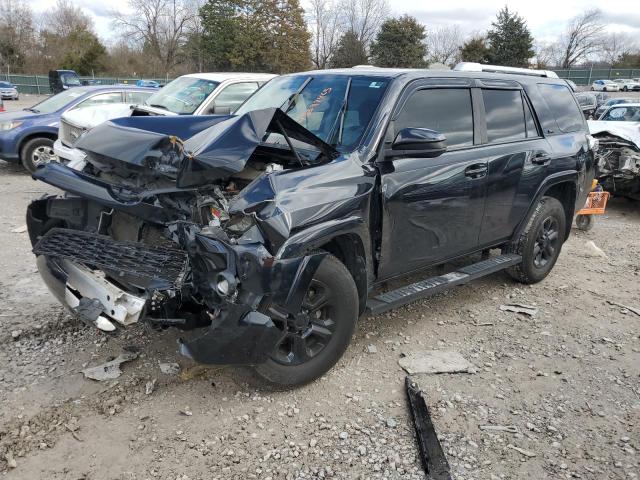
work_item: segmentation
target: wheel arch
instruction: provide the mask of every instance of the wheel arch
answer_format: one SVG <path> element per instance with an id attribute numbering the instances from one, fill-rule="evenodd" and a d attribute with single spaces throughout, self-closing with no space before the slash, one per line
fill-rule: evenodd
<path id="1" fill-rule="evenodd" d="M 293 235 L 282 245 L 277 254 L 277 258 L 290 258 L 303 255 L 307 252 L 317 249 L 325 250 L 337 257 L 346 267 L 352 275 L 358 291 L 359 305 L 359 313 L 364 312 L 368 294 L 369 278 L 368 274 L 371 270 L 371 258 L 367 240 L 368 228 L 365 221 L 361 217 L 356 216 L 348 218 L 328 221 L 312 226 Z"/>
<path id="2" fill-rule="evenodd" d="M 518 237 L 526 226 L 527 222 L 539 201 L 545 196 L 549 196 L 558 199 L 564 208 L 566 220 L 565 233 L 565 240 L 569 237 L 574 215 L 578 189 L 577 184 L 577 178 L 578 176 L 576 171 L 571 171 L 567 172 L 563 172 L 547 177 L 546 181 L 540 186 L 533 199 L 525 215 L 520 222 L 514 233 L 514 239 Z"/>
<path id="3" fill-rule="evenodd" d="M 45 138 L 50 139 L 55 142 L 58 137 L 57 132 L 55 133 L 47 131 L 38 131 L 34 132 L 31 132 L 27 134 L 19 140 L 17 150 L 19 158 L 22 159 L 22 152 L 25 145 L 30 141 L 37 138 Z"/>

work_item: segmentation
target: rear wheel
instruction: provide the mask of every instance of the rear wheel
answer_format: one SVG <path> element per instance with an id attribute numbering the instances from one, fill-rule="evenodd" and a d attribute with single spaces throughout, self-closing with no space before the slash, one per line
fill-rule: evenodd
<path id="1" fill-rule="evenodd" d="M 36 170 L 38 166 L 57 160 L 57 157 L 54 152 L 53 147 L 54 141 L 49 138 L 40 137 L 29 140 L 22 148 L 21 153 L 21 161 L 26 170 L 32 173 Z"/>
<path id="2" fill-rule="evenodd" d="M 313 381 L 331 369 L 347 348 L 356 325 L 358 314 L 358 297 L 355 283 L 349 271 L 335 256 L 327 255 L 318 268 L 312 280 L 304 300 L 301 314 L 294 318 L 289 317 L 275 306 L 268 307 L 266 312 L 283 332 L 282 338 L 266 362 L 255 367 L 257 373 L 271 383 L 288 387 L 300 385 Z"/>
<path id="3" fill-rule="evenodd" d="M 564 241 L 566 219 L 563 206 L 555 197 L 543 197 L 535 208 L 528 220 L 525 228 L 511 246 L 509 250 L 522 256 L 522 262 L 518 265 L 510 268 L 506 271 L 516 280 L 526 284 L 531 284 L 539 282 L 547 276 L 556 262 Z"/>

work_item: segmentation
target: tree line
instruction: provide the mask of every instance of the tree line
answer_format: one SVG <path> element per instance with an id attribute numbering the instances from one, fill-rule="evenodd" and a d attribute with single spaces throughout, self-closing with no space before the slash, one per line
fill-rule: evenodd
<path id="1" fill-rule="evenodd" d="M 536 42 L 523 17 L 505 7 L 501 9 L 487 31 L 464 37 L 457 25 L 429 28 L 410 15 L 393 16 L 387 0 L 310 0 L 306 11 L 300 6 L 300 0 L 128 0 L 129 10 L 111 12 L 111 24 L 116 40 L 107 45 L 97 36 L 92 19 L 69 0 L 58 0 L 54 6 L 39 16 L 34 14 L 25 0 L 0 0 L 0 65 L 11 72 L 42 73 L 55 68 L 75 69 L 80 75 L 105 74 L 123 76 L 165 77 L 196 71 L 242 71 L 284 73 L 310 69 L 340 68 L 363 64 L 391 67 L 421 68 L 435 63 L 450 66 L 460 61 L 467 61 L 523 67 L 529 66 L 570 68 L 587 62 L 622 67 L 640 67 L 640 47 L 633 37 L 619 33 L 608 33 L 600 10 L 588 10 L 569 20 L 560 36 L 553 42 Z"/>

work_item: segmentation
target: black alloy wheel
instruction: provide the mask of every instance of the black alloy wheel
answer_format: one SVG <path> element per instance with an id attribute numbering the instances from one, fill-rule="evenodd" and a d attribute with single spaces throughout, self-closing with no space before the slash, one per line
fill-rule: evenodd
<path id="1" fill-rule="evenodd" d="M 292 387 L 309 383 L 330 370 L 343 354 L 348 346 L 357 322 L 359 309 L 358 293 L 354 280 L 349 271 L 339 259 L 329 253 L 324 257 L 312 279 L 302 303 L 301 311 L 292 316 L 277 305 L 270 305 L 263 310 L 282 332 L 282 336 L 266 362 L 255 366 L 256 372 L 269 382 L 280 387 Z"/>
<path id="2" fill-rule="evenodd" d="M 534 257 L 533 262 L 536 267 L 541 269 L 546 267 L 548 263 L 555 259 L 560 237 L 558 220 L 550 215 L 541 223 L 539 227 L 533 252 Z"/>

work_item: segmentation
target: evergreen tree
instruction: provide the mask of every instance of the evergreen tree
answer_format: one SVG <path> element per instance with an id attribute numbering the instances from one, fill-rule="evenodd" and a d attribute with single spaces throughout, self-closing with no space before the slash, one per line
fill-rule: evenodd
<path id="1" fill-rule="evenodd" d="M 309 34 L 303 16 L 304 12 L 297 0 L 208 0 L 200 10 L 203 31 L 201 48 L 208 69 L 223 71 L 266 71 L 276 73 L 286 73 L 307 69 L 310 65 Z"/>
<path id="2" fill-rule="evenodd" d="M 533 43 L 533 38 L 528 28 L 524 19 L 515 13 L 510 13 L 506 5 L 498 14 L 495 22 L 492 23 L 492 28 L 488 33 L 487 38 L 489 42 L 489 63 L 515 67 L 528 67 L 529 59 L 534 56 Z"/>
<path id="3" fill-rule="evenodd" d="M 353 31 L 349 30 L 339 40 L 336 50 L 331 58 L 330 62 L 331 68 L 349 68 L 357 65 L 368 64 L 368 59 L 364 44 Z"/>
<path id="4" fill-rule="evenodd" d="M 427 51 L 425 43 L 425 28 L 415 18 L 407 15 L 397 18 L 393 18 L 385 21 L 382 25 L 371 48 L 371 55 L 376 65 L 382 67 L 396 67 L 419 68 L 424 67 Z"/>
<path id="5" fill-rule="evenodd" d="M 489 63 L 489 49 L 486 44 L 486 39 L 482 37 L 475 37 L 466 41 L 460 49 L 459 54 L 460 60 L 464 62 L 473 62 L 485 64 Z"/>

